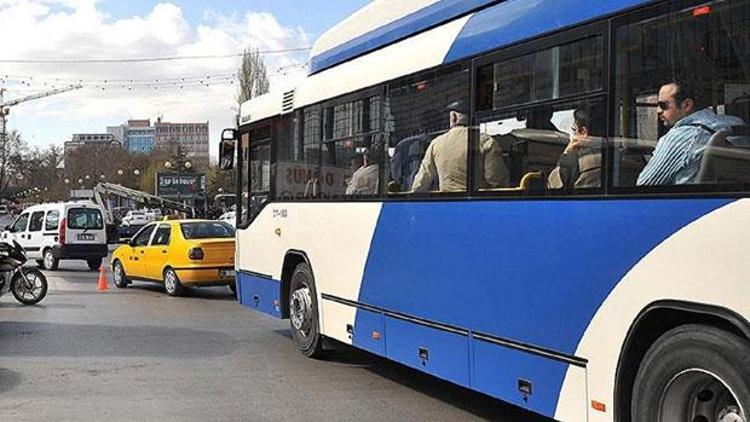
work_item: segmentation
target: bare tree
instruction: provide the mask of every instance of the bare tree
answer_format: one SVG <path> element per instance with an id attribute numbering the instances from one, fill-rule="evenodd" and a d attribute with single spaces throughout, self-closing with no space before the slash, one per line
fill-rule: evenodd
<path id="1" fill-rule="evenodd" d="M 248 48 L 243 51 L 242 63 L 239 70 L 238 77 L 239 84 L 236 99 L 237 103 L 240 105 L 246 101 L 269 92 L 270 84 L 268 79 L 266 66 L 261 57 L 260 51 L 256 48 Z"/>
<path id="2" fill-rule="evenodd" d="M 15 182 L 15 177 L 21 174 L 17 166 L 24 162 L 18 158 L 27 148 L 27 146 L 17 131 L 12 131 L 6 135 L 4 142 L 0 143 L 0 196 L 5 196 L 7 190 L 10 185 Z"/>

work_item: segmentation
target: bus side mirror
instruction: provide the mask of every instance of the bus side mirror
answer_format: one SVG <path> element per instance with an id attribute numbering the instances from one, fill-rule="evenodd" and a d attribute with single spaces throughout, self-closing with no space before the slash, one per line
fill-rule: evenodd
<path id="1" fill-rule="evenodd" d="M 234 129 L 223 129 L 221 137 L 221 141 L 219 151 L 219 166 L 221 170 L 231 170 L 234 166 L 234 161 L 237 138 L 237 131 Z"/>

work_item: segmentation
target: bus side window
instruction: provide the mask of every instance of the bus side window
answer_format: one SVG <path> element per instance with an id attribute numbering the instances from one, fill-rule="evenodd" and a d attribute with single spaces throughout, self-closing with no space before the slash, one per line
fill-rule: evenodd
<path id="1" fill-rule="evenodd" d="M 427 149 L 436 138 L 449 130 L 449 112 L 445 107 L 458 100 L 468 102 L 470 82 L 470 73 L 465 66 L 455 66 L 441 71 L 434 71 L 392 83 L 388 88 L 387 99 L 384 104 L 385 116 L 385 132 L 388 137 L 387 190 L 390 195 L 411 194 L 415 178 L 424 159 Z M 425 191 L 436 192 L 440 189 L 436 177 Z"/>
<path id="2" fill-rule="evenodd" d="M 750 43 L 750 32 L 741 17 L 750 14 L 750 1 L 727 2 L 714 1 L 705 4 L 703 9 L 680 6 L 661 16 L 627 23 L 616 29 L 613 57 L 616 62 L 614 79 L 617 83 L 615 92 L 614 153 L 612 180 L 615 188 L 667 191 L 678 189 L 677 185 L 683 185 L 693 191 L 700 185 L 724 184 L 726 190 L 748 190 L 750 180 L 750 152 L 745 128 L 750 122 L 750 75 L 747 70 L 748 54 L 740 48 Z M 680 156 L 670 162 L 686 163 L 683 168 L 672 167 L 655 179 L 653 169 L 641 183 L 658 185 L 646 187 L 636 186 L 655 149 L 671 129 L 659 117 L 659 90 L 673 79 L 691 86 L 691 95 L 697 103 L 695 113 L 708 108 L 718 116 L 706 117 L 712 124 L 733 125 L 726 134 L 719 136 L 706 132 L 687 147 L 669 152 Z M 716 186 L 704 188 L 716 192 Z"/>

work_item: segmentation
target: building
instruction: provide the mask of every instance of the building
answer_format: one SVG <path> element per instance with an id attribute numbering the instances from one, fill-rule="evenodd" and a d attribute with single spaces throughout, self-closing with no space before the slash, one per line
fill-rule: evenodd
<path id="1" fill-rule="evenodd" d="M 96 147 L 100 146 L 115 147 L 122 147 L 122 143 L 113 135 L 109 133 L 104 133 L 102 134 L 73 134 L 71 141 L 67 141 L 64 145 L 64 153 L 66 158 L 74 151 L 83 146 L 92 146 Z"/>
<path id="2" fill-rule="evenodd" d="M 125 140 L 126 148 L 129 152 L 140 153 L 149 153 L 154 150 L 156 143 L 156 128 L 152 126 L 150 120 L 129 120 L 126 125 L 124 133 L 125 133 Z"/>
<path id="3" fill-rule="evenodd" d="M 208 167 L 209 161 L 209 123 L 176 123 L 164 122 L 159 118 L 155 124 L 156 136 L 156 147 L 175 154 L 178 153 L 185 156 L 183 158 L 189 160 L 197 168 L 204 168 Z"/>

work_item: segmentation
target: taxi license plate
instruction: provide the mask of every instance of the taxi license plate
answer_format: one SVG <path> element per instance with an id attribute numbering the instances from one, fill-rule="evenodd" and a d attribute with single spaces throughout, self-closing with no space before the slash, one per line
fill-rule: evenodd
<path id="1" fill-rule="evenodd" d="M 220 277 L 227 278 L 233 278 L 237 275 L 236 274 L 235 270 L 221 270 L 219 271 Z"/>
<path id="2" fill-rule="evenodd" d="M 77 237 L 78 240 L 87 241 L 93 241 L 94 239 L 94 235 L 92 234 L 78 234 Z"/>

